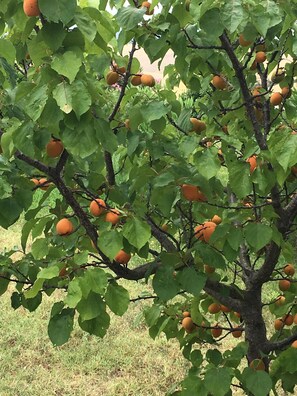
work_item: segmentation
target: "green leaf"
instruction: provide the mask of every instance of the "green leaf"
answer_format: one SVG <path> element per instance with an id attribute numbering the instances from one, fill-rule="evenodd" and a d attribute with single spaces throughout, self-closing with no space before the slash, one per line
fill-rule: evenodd
<path id="1" fill-rule="evenodd" d="M 230 0 L 225 3 L 221 9 L 221 17 L 225 27 L 231 32 L 229 33 L 234 33 L 238 27 L 246 17 L 245 12 L 245 10 L 242 4 L 242 0 Z"/>
<path id="2" fill-rule="evenodd" d="M 71 84 L 74 80 L 82 64 L 82 55 L 80 51 L 66 51 L 65 53 L 61 54 L 55 55 L 51 64 L 52 69 L 54 70 L 61 75 L 62 75 L 68 78 Z"/>
<path id="3" fill-rule="evenodd" d="M 262 4 L 258 4 L 257 6 L 252 8 L 252 21 L 254 25 L 260 34 L 265 37 L 269 28 L 277 25 L 282 22 L 283 13 L 279 6 L 272 0 L 265 0 Z"/>
<path id="4" fill-rule="evenodd" d="M 115 230 L 111 230 L 101 234 L 98 240 L 98 246 L 102 251 L 105 255 L 107 255 L 112 261 L 116 255 L 123 247 L 122 234 L 120 233 Z"/>
<path id="5" fill-rule="evenodd" d="M 22 211 L 22 209 L 16 202 L 13 198 L 8 198 L 6 199 L 0 200 L 0 226 L 6 229 L 17 221 Z"/>
<path id="6" fill-rule="evenodd" d="M 222 24 L 221 17 L 221 10 L 214 8 L 215 9 L 211 9 L 204 14 L 200 19 L 200 26 L 203 31 L 210 37 L 218 38 L 223 32 L 224 30 L 224 25 Z"/>
<path id="7" fill-rule="evenodd" d="M 229 179 L 232 190 L 237 196 L 239 198 L 244 198 L 250 193 L 251 189 L 250 172 L 248 164 L 243 163 L 238 160 L 235 155 L 232 155 L 229 151 L 226 156 L 224 156 L 227 166 L 229 174 Z"/>
<path id="8" fill-rule="evenodd" d="M 151 122 L 151 121 L 160 119 L 162 117 L 167 114 L 168 110 L 166 106 L 161 102 L 157 101 L 153 101 L 155 102 L 149 102 L 144 110 L 142 107 L 141 111 L 143 116 L 143 119 L 147 122 Z"/>
<path id="9" fill-rule="evenodd" d="M 82 321 L 89 320 L 96 318 L 101 313 L 103 301 L 100 295 L 96 293 L 92 292 L 90 292 L 87 298 L 83 298 L 77 305 L 77 310 L 79 313 Z"/>
<path id="10" fill-rule="evenodd" d="M 50 2 L 47 0 L 39 0 L 38 3 L 41 12 L 45 17 L 49 21 L 56 22 L 61 21 L 65 24 L 71 21 L 74 16 L 76 10 L 77 4 L 77 0 L 51 0 Z"/>
<path id="11" fill-rule="evenodd" d="M 147 9 L 143 7 L 139 8 L 128 6 L 130 7 L 121 7 L 116 16 L 116 18 L 120 26 L 125 30 L 130 30 L 137 26 L 143 19 L 143 17 Z"/>
<path id="12" fill-rule="evenodd" d="M 260 249 L 270 242 L 272 238 L 273 232 L 273 231 L 270 226 L 259 223 L 249 223 L 244 229 L 244 234 L 247 241 L 249 245 L 253 247 L 256 251 Z"/>
<path id="13" fill-rule="evenodd" d="M 52 267 L 45 268 L 40 271 L 37 276 L 38 279 L 51 279 L 56 277 L 60 274 L 59 273 L 60 270 L 58 266 L 50 266 Z"/>
<path id="14" fill-rule="evenodd" d="M 84 273 L 83 277 L 79 278 L 79 282 L 83 297 L 86 298 L 89 294 L 92 291 L 99 294 L 103 294 L 105 291 L 107 284 L 107 273 L 103 270 L 99 268 L 88 268 Z"/>
<path id="15" fill-rule="evenodd" d="M 208 149 L 209 150 L 206 150 L 197 158 L 196 163 L 197 169 L 200 174 L 208 180 L 217 175 L 218 172 L 221 166 L 219 159 L 218 160 L 217 150 L 213 151 Z"/>
<path id="16" fill-rule="evenodd" d="M 212 368 L 208 370 L 207 369 L 204 380 L 204 385 L 211 394 L 217 396 L 225 396 L 229 389 L 231 384 L 231 376 L 228 368 Z"/>
<path id="17" fill-rule="evenodd" d="M 106 311 L 105 312 L 105 307 L 100 311 L 100 315 L 95 318 L 91 320 L 82 321 L 81 317 L 79 317 L 78 321 L 81 328 L 85 331 L 92 335 L 95 335 L 102 338 L 104 337 L 109 326 L 110 322 L 110 318 Z"/>
<path id="18" fill-rule="evenodd" d="M 28 290 L 24 292 L 24 294 L 25 298 L 30 299 L 30 298 L 34 298 L 38 293 L 42 287 L 45 280 L 40 278 L 35 281 L 33 286 Z"/>
<path id="19" fill-rule="evenodd" d="M 176 296 L 180 289 L 179 285 L 177 281 L 173 275 L 173 270 L 170 266 L 162 264 L 158 269 L 153 279 L 152 283 L 154 290 L 160 299 L 166 301 Z"/>
<path id="20" fill-rule="evenodd" d="M 130 301 L 129 292 L 123 287 L 115 282 L 110 282 L 107 288 L 106 294 L 105 295 L 105 299 L 107 304 L 111 310 L 113 312 L 117 315 L 121 316 L 127 311 Z"/>
<path id="21" fill-rule="evenodd" d="M 4 279 L 0 277 L 0 296 L 4 294 L 5 293 L 7 289 L 9 284 L 9 280 L 8 279 Z M 1 272 L 0 274 L 1 276 Z"/>
<path id="22" fill-rule="evenodd" d="M 95 39 L 97 31 L 96 23 L 94 21 L 88 14 L 80 12 L 76 12 L 75 16 L 74 17 L 74 21 L 75 23 L 83 34 L 86 39 L 91 42 Z"/>
<path id="23" fill-rule="evenodd" d="M 16 56 L 16 52 L 15 48 L 11 42 L 7 39 L 0 39 L 0 56 L 6 59 L 7 62 L 13 65 L 14 65 L 15 60 Z"/>
<path id="24" fill-rule="evenodd" d="M 181 288 L 194 295 L 198 297 L 204 286 L 207 278 L 205 274 L 202 273 L 198 273 L 194 268 L 190 268 L 188 267 L 178 272 L 177 277 L 177 279 L 181 286 Z"/>
<path id="25" fill-rule="evenodd" d="M 58 346 L 62 345 L 68 341 L 71 333 L 73 329 L 74 309 L 63 309 L 60 313 L 52 317 L 51 318 L 48 325 L 48 334 L 50 339 L 54 346 Z"/>
<path id="26" fill-rule="evenodd" d="M 82 291 L 80 285 L 80 279 L 76 278 L 69 283 L 67 291 L 67 295 L 64 301 L 70 308 L 75 308 L 81 299 L 82 297 Z"/>
<path id="27" fill-rule="evenodd" d="M 151 230 L 148 224 L 142 221 L 135 217 L 128 219 L 127 221 L 123 228 L 123 236 L 127 239 L 130 244 L 134 246 L 138 249 L 140 249 L 147 243 L 150 238 L 151 234 Z"/>
<path id="28" fill-rule="evenodd" d="M 39 260 L 43 258 L 48 254 L 49 250 L 49 245 L 48 240 L 44 238 L 40 238 L 35 240 L 32 245 L 32 254 L 35 260 Z"/>
<path id="29" fill-rule="evenodd" d="M 247 368 L 242 372 L 242 377 L 244 384 L 248 390 L 249 391 L 255 396 L 267 396 L 272 388 L 272 381 L 269 375 L 269 374 L 264 371 L 255 371 L 249 368 Z"/>

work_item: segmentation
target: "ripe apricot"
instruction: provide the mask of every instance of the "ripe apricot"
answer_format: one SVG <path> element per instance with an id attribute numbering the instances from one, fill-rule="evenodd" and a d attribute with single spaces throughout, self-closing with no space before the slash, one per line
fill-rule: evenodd
<path id="1" fill-rule="evenodd" d="M 294 320 L 294 316 L 290 314 L 286 315 L 285 314 L 282 318 L 282 322 L 283 321 L 285 325 L 290 326 L 293 324 Z"/>
<path id="2" fill-rule="evenodd" d="M 135 75 L 133 76 L 132 76 L 130 81 L 133 86 L 137 86 L 141 85 L 141 75 Z"/>
<path id="3" fill-rule="evenodd" d="M 257 96 L 261 94 L 261 92 L 257 89 L 259 88 L 255 88 L 254 90 L 253 88 L 252 94 L 254 98 L 254 100 L 257 100 L 255 101 L 260 102 L 261 100 L 261 96 Z"/>
<path id="4" fill-rule="evenodd" d="M 112 85 L 116 83 L 117 83 L 117 82 L 119 78 L 119 74 L 117 72 L 113 71 L 109 71 L 107 74 L 106 79 L 106 81 L 108 85 Z"/>
<path id="5" fill-rule="evenodd" d="M 201 201 L 203 202 L 207 200 L 205 195 L 203 194 L 199 188 L 199 187 L 189 184 L 183 184 L 181 187 L 181 191 L 184 198 L 190 201 Z"/>
<path id="6" fill-rule="evenodd" d="M 240 326 L 237 327 L 235 327 L 232 331 L 232 336 L 236 338 L 237 338 L 241 337 L 242 333 L 242 330 L 236 330 L 240 328 Z"/>
<path id="7" fill-rule="evenodd" d="M 295 273 L 295 269 L 293 265 L 291 264 L 287 264 L 284 268 L 284 273 L 288 276 L 293 276 Z"/>
<path id="8" fill-rule="evenodd" d="M 131 254 L 127 253 L 123 250 L 120 250 L 115 257 L 114 260 L 119 263 L 122 264 L 126 265 L 129 261 L 131 258 Z"/>
<path id="9" fill-rule="evenodd" d="M 221 216 L 220 218 L 218 215 L 214 215 L 211 220 L 212 222 L 218 225 L 222 222 Z"/>
<path id="10" fill-rule="evenodd" d="M 116 70 L 118 73 L 125 74 L 126 72 L 126 67 L 124 66 L 120 67 L 117 67 Z"/>
<path id="11" fill-rule="evenodd" d="M 48 156 L 52 158 L 54 158 L 59 157 L 62 153 L 64 149 L 63 143 L 59 140 L 55 139 L 51 139 L 49 143 L 46 146 L 46 151 Z"/>
<path id="12" fill-rule="evenodd" d="M 143 74 L 141 77 L 141 84 L 145 86 L 152 87 L 156 86 L 155 85 L 155 80 L 153 76 L 151 75 Z"/>
<path id="13" fill-rule="evenodd" d="M 35 178 L 32 178 L 31 181 L 35 184 L 33 185 L 38 186 L 39 184 L 39 180 Z"/>
<path id="14" fill-rule="evenodd" d="M 270 100 L 271 105 L 276 106 L 277 106 L 282 102 L 283 98 L 281 94 L 282 93 L 276 92 L 271 95 Z"/>
<path id="15" fill-rule="evenodd" d="M 282 88 L 281 93 L 284 98 L 288 98 L 290 97 L 292 93 L 290 87 L 286 86 Z"/>
<path id="16" fill-rule="evenodd" d="M 190 317 L 186 317 L 182 320 L 182 324 L 181 322 L 183 328 L 184 328 L 187 333 L 192 333 L 195 329 L 195 324 L 194 324 L 192 319 Z"/>
<path id="17" fill-rule="evenodd" d="M 218 75 L 217 75 L 213 77 L 212 82 L 213 86 L 216 88 L 220 90 L 224 90 L 227 86 L 227 84 L 225 80 L 225 79 Z"/>
<path id="18" fill-rule="evenodd" d="M 208 308 L 208 312 L 212 314 L 215 314 L 221 311 L 221 307 L 220 304 L 216 303 L 211 303 L 213 304 L 210 304 Z"/>
<path id="19" fill-rule="evenodd" d="M 112 209 L 112 211 L 110 211 L 106 214 L 105 219 L 106 222 L 109 222 L 115 225 L 119 222 L 120 218 L 120 212 L 116 209 Z"/>
<path id="20" fill-rule="evenodd" d="M 186 311 L 185 310 L 182 314 L 184 318 L 186 317 L 190 317 L 191 316 L 190 312 Z"/>
<path id="21" fill-rule="evenodd" d="M 279 283 L 279 288 L 281 291 L 285 291 L 289 290 L 290 286 L 291 286 L 291 282 L 288 280 L 282 279 L 284 280 L 280 280 Z"/>
<path id="22" fill-rule="evenodd" d="M 257 371 L 264 371 L 265 369 L 265 365 L 263 361 L 264 360 L 258 359 L 254 359 L 256 360 L 251 361 L 249 365 L 250 368 Z"/>
<path id="23" fill-rule="evenodd" d="M 204 132 L 202 131 L 206 130 L 206 124 L 202 121 L 196 118 L 190 118 L 190 121 L 192 125 L 192 127 L 191 131 L 193 131 L 199 133 Z"/>
<path id="24" fill-rule="evenodd" d="M 266 58 L 266 53 L 264 51 L 260 51 L 256 53 L 255 60 L 258 63 L 262 63 L 266 61 L 267 57 Z"/>
<path id="25" fill-rule="evenodd" d="M 39 16 L 40 14 L 40 10 L 38 4 L 38 0 L 24 0 L 23 4 L 23 8 L 24 12 L 28 17 Z"/>
<path id="26" fill-rule="evenodd" d="M 74 228 L 72 222 L 66 218 L 62 218 L 56 225 L 56 230 L 57 234 L 61 236 L 65 236 L 71 234 L 74 230 Z"/>
<path id="27" fill-rule="evenodd" d="M 297 340 L 295 340 L 291 345 L 291 347 L 296 348 L 297 348 Z"/>
<path id="28" fill-rule="evenodd" d="M 41 189 L 46 191 L 48 188 L 50 184 L 47 180 L 46 178 L 42 178 L 40 179 L 39 180 L 39 185 Z"/>
<path id="29" fill-rule="evenodd" d="M 215 229 L 217 225 L 215 223 L 211 222 L 205 222 L 204 224 L 204 228 L 203 233 L 204 241 L 208 243 L 209 242 L 212 235 L 215 230 Z"/>
<path id="30" fill-rule="evenodd" d="M 217 338 L 221 336 L 222 335 L 222 331 L 223 331 L 221 327 L 218 325 L 216 325 L 215 328 L 211 329 L 211 333 L 214 338 Z"/>
<path id="31" fill-rule="evenodd" d="M 276 319 L 274 323 L 274 326 L 275 330 L 279 331 L 280 330 L 283 328 L 284 324 L 282 320 L 280 319 Z"/>
<path id="32" fill-rule="evenodd" d="M 106 208 L 106 204 L 105 204 L 104 200 L 98 198 L 98 199 L 93 200 L 90 205 L 90 211 L 93 216 L 98 217 L 104 212 Z"/>
<path id="33" fill-rule="evenodd" d="M 204 271 L 209 274 L 214 273 L 215 271 L 215 267 L 210 266 L 206 264 L 204 266 Z"/>
<path id="34" fill-rule="evenodd" d="M 249 162 L 250 166 L 250 173 L 252 174 L 256 168 L 257 166 L 257 157 L 254 155 L 250 157 L 245 161 Z"/>
<path id="35" fill-rule="evenodd" d="M 150 11 L 151 3 L 147 1 L 144 1 L 141 6 L 141 7 L 145 7 L 147 8 L 146 15 L 153 15 L 154 11 L 153 9 L 151 10 Z"/>
<path id="36" fill-rule="evenodd" d="M 245 40 L 244 36 L 242 35 L 244 34 L 240 34 L 239 39 L 239 44 L 243 47 L 247 47 L 251 45 L 252 43 L 251 41 Z"/>
<path id="37" fill-rule="evenodd" d="M 221 305 L 221 311 L 226 313 L 231 312 L 231 309 L 228 307 L 224 305 Z"/>

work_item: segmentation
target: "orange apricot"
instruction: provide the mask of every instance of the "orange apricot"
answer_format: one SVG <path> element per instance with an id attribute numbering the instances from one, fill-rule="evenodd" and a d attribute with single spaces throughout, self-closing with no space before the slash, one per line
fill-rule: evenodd
<path id="1" fill-rule="evenodd" d="M 49 143 L 46 146 L 46 152 L 49 157 L 54 158 L 59 157 L 62 153 L 64 149 L 63 143 L 59 140 L 55 139 L 51 139 Z"/>
<path id="2" fill-rule="evenodd" d="M 123 250 L 120 250 L 117 254 L 114 259 L 115 261 L 121 264 L 127 265 L 129 261 L 131 258 L 131 254 L 127 253 Z"/>
<path id="3" fill-rule="evenodd" d="M 281 291 L 285 291 L 289 290 L 290 286 L 291 286 L 291 282 L 288 280 L 282 279 L 284 280 L 280 280 L 279 283 L 279 288 Z"/>
<path id="4" fill-rule="evenodd" d="M 106 206 L 105 201 L 99 198 L 92 201 L 89 208 L 92 215 L 96 217 L 98 217 L 104 212 L 106 208 Z"/>
<path id="5" fill-rule="evenodd" d="M 284 268 L 284 273 L 288 276 L 293 276 L 295 273 L 295 269 L 293 265 L 291 264 L 287 264 Z"/>
<path id="6" fill-rule="evenodd" d="M 145 7 L 147 8 L 146 15 L 153 15 L 154 11 L 153 9 L 150 9 L 151 5 L 151 3 L 147 1 L 144 1 L 141 6 L 141 7 Z"/>
<path id="7" fill-rule="evenodd" d="M 221 305 L 221 311 L 226 313 L 231 312 L 231 309 L 228 307 L 224 305 Z"/>
<path id="8" fill-rule="evenodd" d="M 141 84 L 145 86 L 152 87 L 156 86 L 155 85 L 155 80 L 153 76 L 152 75 L 144 74 L 142 75 L 141 76 Z"/>
<path id="9" fill-rule="evenodd" d="M 279 296 L 276 301 L 275 303 L 277 306 L 281 306 L 284 305 L 286 300 L 284 296 Z"/>
<path id="10" fill-rule="evenodd" d="M 133 76 L 132 76 L 130 81 L 133 86 L 137 86 L 141 85 L 141 75 L 135 75 Z"/>
<path id="11" fill-rule="evenodd" d="M 284 98 L 288 98 L 290 97 L 292 93 L 290 87 L 286 86 L 282 88 L 281 93 Z"/>
<path id="12" fill-rule="evenodd" d="M 115 225 L 119 222 L 120 218 L 120 213 L 117 209 L 113 209 L 107 213 L 105 217 L 105 221 L 108 222 L 113 223 L 111 224 Z"/>
<path id="13" fill-rule="evenodd" d="M 50 184 L 47 180 L 46 178 L 42 178 L 40 179 L 39 180 L 39 185 L 41 189 L 46 191 L 48 188 Z"/>
<path id="14" fill-rule="evenodd" d="M 222 222 L 221 216 L 220 218 L 218 215 L 214 215 L 211 220 L 212 222 L 218 225 Z"/>
<path id="15" fill-rule="evenodd" d="M 282 322 L 283 321 L 285 325 L 290 326 L 293 324 L 294 320 L 294 316 L 291 314 L 286 314 L 288 315 L 284 315 L 282 318 Z"/>
<path id="16" fill-rule="evenodd" d="M 274 322 L 274 326 L 275 330 L 279 331 L 280 330 L 283 328 L 284 324 L 284 322 L 280 319 L 276 319 Z"/>
<path id="17" fill-rule="evenodd" d="M 214 338 L 218 338 L 222 335 L 222 331 L 223 331 L 221 327 L 218 324 L 215 326 L 216 327 L 211 329 L 211 333 Z"/>
<path id="18" fill-rule="evenodd" d="M 106 76 L 106 81 L 108 85 L 112 85 L 116 83 L 119 79 L 119 74 L 117 72 L 113 71 L 109 71 Z"/>
<path id="19" fill-rule="evenodd" d="M 225 79 L 218 75 L 215 75 L 212 80 L 212 85 L 216 88 L 220 90 L 224 90 L 227 86 L 227 84 L 225 80 Z"/>
<path id="20" fill-rule="evenodd" d="M 182 314 L 184 318 L 187 317 L 191 317 L 191 315 L 189 311 L 184 311 Z"/>
<path id="21" fill-rule="evenodd" d="M 189 184 L 184 184 L 182 185 L 181 186 L 181 191 L 184 198 L 190 201 L 201 201 L 203 202 L 207 200 L 205 195 L 203 194 L 199 188 L 199 187 Z"/>
<path id="22" fill-rule="evenodd" d="M 221 311 L 221 307 L 220 304 L 216 303 L 211 303 L 213 304 L 210 304 L 208 308 L 208 312 L 212 314 L 215 314 Z"/>
<path id="23" fill-rule="evenodd" d="M 266 53 L 264 51 L 260 51 L 256 53 L 255 60 L 258 63 L 262 63 L 266 61 L 267 57 L 266 58 Z"/>
<path id="24" fill-rule="evenodd" d="M 204 271 L 209 274 L 214 273 L 215 271 L 215 267 L 210 266 L 206 264 L 204 266 Z"/>
<path id="25" fill-rule="evenodd" d="M 240 326 L 236 327 L 232 330 L 232 336 L 236 338 L 237 338 L 241 337 L 242 333 L 242 330 L 238 330 L 240 329 Z"/>
<path id="26" fill-rule="evenodd" d="M 39 16 L 40 14 L 40 10 L 38 4 L 38 0 L 24 0 L 23 4 L 23 8 L 24 12 L 28 17 Z"/>
<path id="27" fill-rule="evenodd" d="M 193 321 L 190 317 L 186 317 L 182 320 L 182 324 L 181 322 L 183 328 L 184 328 L 187 333 L 192 333 L 195 329 L 196 326 L 195 325 L 193 322 Z"/>
<path id="28" fill-rule="evenodd" d="M 72 222 L 66 218 L 62 218 L 56 225 L 56 230 L 57 234 L 61 236 L 65 236 L 70 234 L 73 233 L 74 229 Z"/>
<path id="29" fill-rule="evenodd" d="M 209 242 L 212 235 L 215 230 L 216 226 L 217 226 L 216 223 L 210 222 L 205 222 L 204 224 L 204 228 L 203 233 L 204 241 L 208 243 Z"/>
<path id="30" fill-rule="evenodd" d="M 256 168 L 257 166 L 257 157 L 254 155 L 250 157 L 245 161 L 249 162 L 250 166 L 250 173 L 252 174 Z"/>
<path id="31" fill-rule="evenodd" d="M 278 92 L 276 92 L 271 95 L 270 100 L 271 105 L 276 106 L 277 106 L 282 103 L 283 98 L 282 94 Z"/>
<path id="32" fill-rule="evenodd" d="M 297 340 L 295 340 L 291 345 L 291 347 L 296 348 L 297 348 Z"/>
<path id="33" fill-rule="evenodd" d="M 244 34 L 240 34 L 239 39 L 239 44 L 243 47 L 247 47 L 251 45 L 252 43 L 252 42 L 245 39 L 243 35 Z"/>

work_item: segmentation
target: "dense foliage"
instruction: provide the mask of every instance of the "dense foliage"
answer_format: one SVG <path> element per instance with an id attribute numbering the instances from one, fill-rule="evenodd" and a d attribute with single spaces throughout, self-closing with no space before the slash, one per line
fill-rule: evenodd
<path id="1" fill-rule="evenodd" d="M 266 396 L 271 390 L 277 395 L 280 388 L 293 393 L 296 382 L 297 334 L 296 281 L 294 265 L 297 204 L 297 119 L 296 115 L 297 95 L 294 90 L 297 54 L 296 1 L 256 0 L 152 1 L 151 6 L 137 1 L 59 0 L 0 0 L 0 110 L 1 120 L 0 191 L 0 226 L 7 228 L 24 216 L 20 256 L 4 249 L 1 255 L 0 294 L 6 293 L 9 284 L 15 288 L 11 297 L 13 309 L 24 307 L 32 312 L 41 304 L 43 296 L 62 289 L 64 298 L 52 307 L 48 330 L 53 345 L 62 345 L 70 338 L 75 317 L 83 331 L 102 337 L 109 328 L 110 312 L 123 316 L 131 301 L 128 292 L 120 283 L 120 279 L 148 282 L 152 287 L 152 295 L 145 293 L 137 298 L 152 301 L 143 313 L 153 339 L 162 333 L 179 341 L 184 356 L 193 364 L 187 377 L 167 392 L 173 395 L 229 395 L 239 387 L 247 394 Z M 164 79 L 159 85 L 143 68 L 136 56 L 141 47 L 152 61 L 160 61 L 172 50 L 175 62 L 165 67 Z M 229 350 L 223 345 L 226 337 L 239 339 L 235 347 Z M 200 350 L 200 344 L 212 345 L 205 355 Z M 186 93 L 179 96 L 176 89 L 182 86 Z"/>

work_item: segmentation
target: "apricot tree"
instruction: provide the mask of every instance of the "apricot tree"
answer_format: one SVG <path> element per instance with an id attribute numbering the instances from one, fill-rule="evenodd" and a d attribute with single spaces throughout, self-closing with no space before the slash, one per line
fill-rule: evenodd
<path id="1" fill-rule="evenodd" d="M 186 378 L 167 392 L 173 395 L 231 395 L 235 388 L 256 396 L 279 393 L 280 388 L 293 393 L 296 382 L 297 334 L 296 282 L 294 265 L 297 205 L 297 129 L 295 81 L 297 50 L 296 28 L 297 6 L 295 1 L 251 0 L 158 1 L 146 2 L 115 0 L 0 0 L 0 76 L 1 174 L 0 225 L 7 229 L 21 217 L 22 229 L 20 254 L 15 258 L 15 250 L 3 250 L 1 256 L 0 293 L 11 292 L 12 307 L 34 310 L 41 304 L 43 296 L 60 290 L 61 300 L 53 304 L 48 327 L 49 336 L 54 345 L 62 345 L 70 338 L 75 317 L 84 331 L 103 338 L 109 326 L 111 313 L 123 315 L 132 301 L 145 299 L 152 303 L 142 310 L 152 338 L 162 334 L 179 342 L 184 356 L 193 364 Z M 136 56 L 139 49 L 143 49 L 151 61 L 161 62 L 170 50 L 175 62 L 165 67 L 162 85 L 144 70 Z M 131 299 L 120 279 L 147 282 L 153 291 Z M 228 348 L 223 344 L 227 337 L 234 341 Z M 210 346 L 205 354 L 200 348 L 201 344 Z M 178 87 L 187 93 L 178 93 Z"/>

